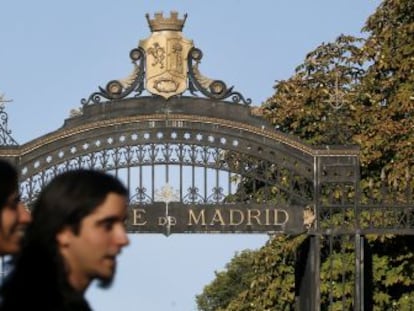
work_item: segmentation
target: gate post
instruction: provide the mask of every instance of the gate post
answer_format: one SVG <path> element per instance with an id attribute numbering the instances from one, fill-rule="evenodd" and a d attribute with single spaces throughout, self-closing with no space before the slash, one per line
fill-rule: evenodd
<path id="1" fill-rule="evenodd" d="M 311 311 L 320 311 L 320 304 L 321 306 L 320 297 L 320 266 L 321 262 L 320 253 L 320 236 L 318 235 L 316 236 L 312 236 L 311 238 L 311 242 L 312 240 L 311 246 L 313 250 L 313 256 L 312 260 L 313 264 L 313 281 L 314 287 L 312 290 L 312 294 L 313 299 L 312 303 L 312 307 Z"/>
<path id="2" fill-rule="evenodd" d="M 316 235 L 311 235 L 300 246 L 297 252 L 297 257 L 295 267 L 295 311 L 319 311 L 320 309 L 320 253 L 320 237 Z"/>
<path id="3" fill-rule="evenodd" d="M 355 270 L 356 274 L 355 291 L 355 310 L 360 311 L 372 311 L 373 306 L 372 297 L 373 293 L 372 288 L 372 268 L 372 255 L 369 244 L 366 241 L 365 237 L 357 232 L 355 238 L 356 255 Z"/>

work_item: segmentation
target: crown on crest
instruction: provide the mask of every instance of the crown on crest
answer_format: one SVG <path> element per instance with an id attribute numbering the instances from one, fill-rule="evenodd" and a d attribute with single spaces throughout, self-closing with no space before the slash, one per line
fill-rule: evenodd
<path id="1" fill-rule="evenodd" d="M 169 18 L 164 18 L 162 12 L 158 12 L 154 14 L 154 19 L 150 19 L 150 18 L 149 14 L 146 14 L 146 16 L 151 32 L 161 31 L 165 30 L 176 31 L 182 31 L 185 21 L 187 17 L 187 14 L 184 14 L 184 18 L 182 19 L 178 19 L 178 13 L 173 11 L 172 11 Z"/>

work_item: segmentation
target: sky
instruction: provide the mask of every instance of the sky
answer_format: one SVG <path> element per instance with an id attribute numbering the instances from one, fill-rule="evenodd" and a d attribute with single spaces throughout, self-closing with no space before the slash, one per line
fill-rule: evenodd
<path id="1" fill-rule="evenodd" d="M 6 99 L 14 100 L 5 107 L 9 117 L 9 127 L 15 140 L 22 144 L 61 127 L 72 109 L 80 107 L 80 101 L 111 80 L 126 77 L 132 70 L 128 52 L 137 46 L 139 40 L 149 37 L 150 31 L 144 15 L 162 11 L 166 15 L 175 10 L 181 15 L 189 14 L 183 32 L 185 37 L 194 41 L 194 45 L 203 51 L 203 58 L 199 67 L 202 74 L 210 78 L 221 80 L 251 100 L 256 107 L 272 95 L 275 81 L 289 78 L 308 53 L 322 43 L 334 41 L 340 34 L 363 36 L 361 30 L 367 18 L 379 4 L 380 0 L 211 0 L 207 1 L 185 0 L 116 0 L 76 0 L 66 1 L 44 0 L 0 0 L 0 94 L 4 93 Z M 264 234 L 206 234 L 174 235 L 130 235 L 131 243 L 119 258 L 117 274 L 113 285 L 108 291 L 93 286 L 86 292 L 91 305 L 97 311 L 123 310 L 168 311 L 187 311 L 196 310 L 195 295 L 201 293 L 204 286 L 214 280 L 214 271 L 221 271 L 234 255 L 244 249 L 258 249 L 269 238 Z"/>

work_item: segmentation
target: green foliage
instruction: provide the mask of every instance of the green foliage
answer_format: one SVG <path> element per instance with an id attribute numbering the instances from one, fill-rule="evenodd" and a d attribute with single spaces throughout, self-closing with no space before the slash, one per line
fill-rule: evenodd
<path id="1" fill-rule="evenodd" d="M 342 235 L 344 236 L 333 236 L 325 237 L 326 241 L 323 241 L 325 245 L 325 254 L 321 259 L 322 262 L 320 275 L 321 281 L 321 285 L 320 289 L 321 293 L 321 299 L 322 309 L 326 308 L 329 304 L 329 310 L 351 310 L 352 306 L 354 291 L 355 268 L 354 239 L 352 236 Z M 330 244 L 332 248 L 331 252 L 327 252 L 329 248 Z"/>
<path id="2" fill-rule="evenodd" d="M 408 180 L 407 176 L 414 176 L 414 128 L 413 124 L 414 110 L 414 3 L 410 0 L 389 0 L 383 2 L 374 14 L 370 16 L 364 28 L 370 34 L 363 48 L 364 61 L 370 64 L 358 90 L 360 94 L 359 99 L 366 109 L 358 121 L 364 125 L 360 134 L 353 137 L 361 146 L 361 158 L 363 173 L 367 176 L 374 176 L 379 177 L 382 170 L 386 172 L 388 184 L 394 186 L 398 191 L 402 191 L 407 184 Z M 410 186 L 414 188 L 413 181 Z"/>
<path id="3" fill-rule="evenodd" d="M 374 236 L 370 236 L 371 244 L 373 251 L 373 281 L 375 285 L 373 289 L 374 311 L 385 310 L 408 310 L 413 306 L 414 290 L 414 254 L 413 250 L 414 236 L 408 236 L 403 238 L 385 237 L 380 238 Z"/>
<path id="4" fill-rule="evenodd" d="M 304 63 L 296 68 L 296 74 L 288 80 L 278 81 L 275 87 L 276 92 L 264 105 L 264 114 L 280 131 L 292 134 L 311 144 L 317 145 L 326 144 L 351 144 L 350 138 L 356 129 L 350 121 L 353 115 L 358 113 L 355 105 L 350 105 L 350 109 L 345 109 L 353 100 L 354 94 L 350 91 L 360 82 L 361 76 L 364 72 L 360 63 L 361 53 L 359 46 L 361 39 L 342 35 L 333 43 L 324 43 L 306 56 Z"/>
<path id="5" fill-rule="evenodd" d="M 216 279 L 209 285 L 205 286 L 203 293 L 197 296 L 196 299 L 199 310 L 206 311 L 212 311 L 224 309 L 230 302 L 230 301 L 244 292 L 246 288 L 249 288 L 251 280 L 255 273 L 251 268 L 254 262 L 254 252 L 247 250 L 237 254 L 226 266 L 224 271 L 219 272 L 215 272 Z"/>
<path id="6" fill-rule="evenodd" d="M 306 235 L 299 236 L 276 236 L 269 240 L 267 244 L 257 251 L 245 251 L 235 256 L 227 266 L 225 271 L 216 273 L 216 279 L 204 288 L 203 293 L 196 297 L 199 310 L 204 311 L 240 311 L 267 310 L 277 311 L 294 310 L 294 273 L 295 253 L 297 248 L 305 239 Z"/>
<path id="7" fill-rule="evenodd" d="M 308 54 L 291 78 L 277 82 L 274 95 L 268 99 L 262 108 L 263 114 L 280 131 L 294 135 L 311 144 L 318 145 L 331 145 L 338 144 L 359 145 L 361 150 L 361 177 L 362 203 L 376 202 L 399 203 L 414 199 L 414 0 L 384 0 L 373 15 L 369 17 L 363 29 L 367 34 L 365 39 L 342 35 L 331 43 L 324 43 Z M 213 281 L 198 298 L 208 297 L 200 310 L 242 311 L 271 310 L 294 310 L 294 273 L 295 251 L 305 237 L 276 236 L 260 250 L 249 253 L 250 265 L 243 265 L 245 278 L 232 283 L 226 271 L 219 274 L 221 280 L 225 279 L 229 282 Z M 414 237 L 378 236 L 367 236 L 372 255 L 372 275 L 373 310 L 411 310 L 414 303 Z M 322 239 L 321 286 L 322 310 L 346 310 L 351 309 L 355 279 L 355 266 L 354 241 L 352 235 Z M 362 225 L 374 222 L 386 225 L 398 220 L 395 215 L 388 215 L 379 210 L 361 215 Z M 341 213 L 333 214 L 328 223 L 321 223 L 322 227 L 351 225 L 355 215 L 352 208 Z M 354 193 L 332 188 L 321 201 L 344 198 L 353 199 Z M 233 287 L 237 289 L 215 304 L 213 297 Z M 251 186 L 250 199 L 261 196 L 260 191 Z M 383 186 L 391 190 L 391 199 L 384 196 Z"/>

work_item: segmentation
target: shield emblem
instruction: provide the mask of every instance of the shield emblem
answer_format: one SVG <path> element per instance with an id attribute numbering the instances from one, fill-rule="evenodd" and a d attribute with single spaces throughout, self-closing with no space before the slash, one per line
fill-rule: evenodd
<path id="1" fill-rule="evenodd" d="M 141 40 L 139 46 L 144 49 L 146 56 L 146 88 L 150 93 L 159 95 L 167 99 L 175 95 L 181 94 L 188 88 L 188 70 L 187 59 L 189 51 L 193 46 L 193 42 L 184 38 L 180 32 L 174 31 L 162 31 L 154 32 L 147 40 Z"/>

